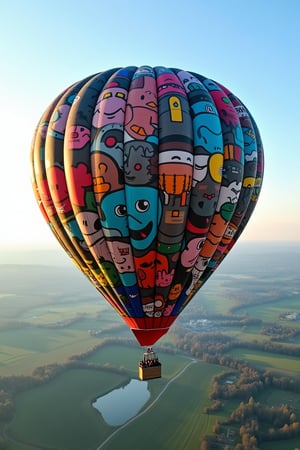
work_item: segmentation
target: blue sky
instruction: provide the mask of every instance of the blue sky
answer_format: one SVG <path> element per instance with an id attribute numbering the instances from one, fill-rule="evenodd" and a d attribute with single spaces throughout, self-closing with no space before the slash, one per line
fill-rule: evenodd
<path id="1" fill-rule="evenodd" d="M 69 85 L 87 76 L 110 68 L 131 65 L 163 65 L 197 72 L 220 82 L 233 91 L 249 108 L 259 127 L 264 145 L 266 162 L 263 188 L 257 208 L 241 240 L 300 240 L 300 145 L 298 135 L 300 124 L 299 102 L 300 98 L 300 24 L 300 2 L 296 0 L 253 0 L 247 3 L 236 0 L 192 0 L 187 2 L 160 0 L 150 2 L 116 0 L 112 2 L 100 0 L 73 1 L 67 0 L 44 2 L 38 0 L 16 1 L 11 0 L 0 4 L 0 56 L 1 60 L 0 111 L 2 141 L 0 186 L 2 209 L 0 225 L 0 246 L 13 243 L 53 244 L 54 240 L 37 207 L 30 186 L 29 151 L 32 134 L 41 114 L 56 95 Z"/>

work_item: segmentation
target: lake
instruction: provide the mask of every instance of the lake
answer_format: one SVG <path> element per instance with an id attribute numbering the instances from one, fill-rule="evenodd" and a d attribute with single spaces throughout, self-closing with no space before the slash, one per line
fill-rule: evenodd
<path id="1" fill-rule="evenodd" d="M 92 403 L 92 406 L 99 411 L 106 423 L 113 426 L 120 426 L 136 415 L 141 409 L 150 397 L 150 392 L 148 389 L 148 382 L 135 379 L 132 379 L 128 384 L 112 391 L 96 399 L 96 401 Z"/>

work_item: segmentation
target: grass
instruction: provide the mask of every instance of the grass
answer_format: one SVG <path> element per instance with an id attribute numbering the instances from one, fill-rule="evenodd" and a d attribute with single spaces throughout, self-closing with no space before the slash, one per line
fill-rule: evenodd
<path id="1" fill-rule="evenodd" d="M 191 450 L 199 447 L 199 442 L 200 436 L 207 432 L 211 431 L 213 424 L 218 416 L 207 415 L 203 413 L 203 408 L 209 404 L 208 393 L 208 388 L 212 376 L 219 372 L 221 368 L 211 365 L 199 362 L 189 367 L 189 368 L 183 375 L 170 385 L 157 404 L 148 412 L 144 416 L 140 417 L 123 429 L 110 441 L 104 447 L 105 450 L 113 450 L 117 448 L 122 448 L 122 450 L 131 450 L 134 448 L 138 448 L 142 445 L 143 450 L 151 450 L 155 448 L 163 450 L 177 449 L 180 442 L 180 450 Z"/>
<path id="2" fill-rule="evenodd" d="M 99 373 L 94 370 L 69 370 L 43 387 L 38 387 L 17 396 L 16 403 L 17 414 L 7 430 L 18 440 L 40 446 L 64 449 L 82 449 L 84 444 L 85 450 L 94 449 L 96 443 L 106 438 L 110 432 L 110 428 L 104 423 L 99 414 L 91 405 L 92 400 L 97 396 L 112 389 L 126 379 L 120 375 L 103 372 Z"/>
<path id="3" fill-rule="evenodd" d="M 271 388 L 265 388 L 259 395 L 257 399 L 260 403 L 265 404 L 271 404 L 275 406 L 279 406 L 283 404 L 287 404 L 287 403 L 300 413 L 300 393 L 293 392 L 279 389 Z"/>
<path id="4" fill-rule="evenodd" d="M 18 330 L 9 330 L 0 332 L 1 346 L 0 361 L 1 375 L 22 374 L 30 374 L 35 367 L 55 362 L 62 362 L 72 354 L 86 351 L 96 343 L 96 339 L 90 336 L 87 331 L 70 329 L 61 329 L 35 328 L 25 327 Z"/>
<path id="5" fill-rule="evenodd" d="M 240 358 L 245 360 L 256 367 L 264 369 L 270 369 L 274 372 L 279 372 L 285 375 L 296 377 L 299 377 L 300 371 L 300 358 L 286 355 L 277 354 L 269 353 L 261 351 L 252 351 L 248 349 L 240 349 L 232 349 L 228 354 L 233 357 Z"/>
<path id="6" fill-rule="evenodd" d="M 134 376 L 138 374 L 138 364 L 141 358 L 142 360 L 143 349 L 136 347 L 137 348 L 125 347 L 114 345 L 106 345 L 105 347 L 89 356 L 86 360 L 91 362 L 95 362 L 101 364 L 109 363 L 115 366 L 116 365 L 123 367 L 127 370 L 132 372 Z M 162 365 L 162 377 L 169 378 L 173 376 L 187 364 L 187 358 L 179 356 L 173 357 L 175 356 L 159 352 L 159 347 L 157 347 L 158 355 Z"/>
<path id="7" fill-rule="evenodd" d="M 25 313 L 23 312 L 20 318 L 26 321 L 26 323 L 32 324 L 42 326 L 40 325 L 54 324 L 61 321 L 71 320 L 79 316 L 95 317 L 102 312 L 104 308 L 99 308 L 99 305 L 92 303 L 74 303 L 72 304 L 64 304 L 50 305 L 46 308 L 43 306 L 36 308 L 32 308 L 29 313 L 27 312 Z"/>
<path id="8" fill-rule="evenodd" d="M 293 311 L 299 311 L 299 307 L 300 297 L 298 294 L 293 296 L 287 297 L 276 301 L 268 302 L 268 304 L 257 304 L 253 305 L 241 306 L 237 311 L 238 314 L 248 314 L 252 317 L 261 319 L 265 322 L 276 322 L 279 320 L 279 316 L 288 312 Z M 280 321 L 281 325 L 287 326 L 300 327 L 300 322 L 292 321 Z"/>
<path id="9" fill-rule="evenodd" d="M 61 363 L 65 361 L 70 355 L 85 352 L 92 347 L 99 343 L 100 339 L 89 335 L 88 330 L 93 329 L 102 331 L 104 336 L 114 336 L 116 333 L 116 325 L 118 328 L 118 335 L 121 336 L 133 337 L 131 333 L 120 318 L 118 318 L 115 312 L 106 307 L 101 310 L 101 314 L 97 315 L 91 312 L 95 306 L 93 301 L 89 304 L 87 301 L 86 306 L 87 314 L 81 319 L 67 326 L 56 327 L 46 326 L 46 319 L 49 308 L 48 304 L 44 308 L 45 317 L 43 313 L 38 320 L 38 324 L 34 325 L 19 324 L 18 327 L 4 328 L 0 329 L 0 365 L 1 375 L 24 374 L 31 374 L 34 368 L 43 365 L 55 362 Z M 61 308 L 67 310 L 68 306 L 53 305 L 51 310 L 56 312 L 52 319 L 56 322 L 63 319 L 60 314 Z M 72 305 L 69 309 L 69 317 L 65 316 L 64 319 L 72 317 L 70 316 L 79 311 Z M 42 313 L 43 307 L 39 310 Z M 83 308 L 79 304 L 79 309 Z"/>
<path id="10" fill-rule="evenodd" d="M 55 270 L 55 284 L 50 280 L 44 289 L 45 275 L 42 282 L 35 275 L 35 284 L 29 279 L 29 269 L 23 273 L 22 284 L 6 283 L 6 272 L 1 280 L 3 284 L 0 296 L 1 317 L 0 330 L 0 375 L 30 374 L 35 367 L 55 362 L 64 362 L 70 355 L 85 352 L 102 341 L 89 335 L 88 329 L 102 330 L 104 336 L 133 337 L 116 313 L 108 308 L 107 304 L 86 289 L 86 283 L 78 287 L 71 276 L 60 279 Z M 102 371 L 80 370 L 70 370 L 46 385 L 23 393 L 16 398 L 17 413 L 9 428 L 13 435 L 27 443 L 11 441 L 8 450 L 32 450 L 34 444 L 54 449 L 67 450 L 93 450 L 116 429 L 104 423 L 99 413 L 91 407 L 91 400 L 127 383 L 128 377 L 137 378 L 137 365 L 143 351 L 138 345 L 134 348 L 111 345 L 103 348 L 90 356 L 88 360 L 102 364 L 106 362 L 127 368 L 127 375 L 123 376 Z M 223 412 L 213 415 L 203 414 L 203 408 L 210 405 L 208 393 L 212 376 L 226 369 L 197 361 L 172 383 L 152 409 L 123 428 L 107 443 L 103 450 L 142 448 L 146 450 L 156 448 L 163 450 L 177 449 L 180 442 L 180 450 L 193 450 L 198 447 L 201 434 L 210 432 L 216 419 L 224 420 L 237 405 L 235 400 L 226 401 Z M 273 282 L 270 276 L 248 279 L 238 273 L 235 277 L 221 276 L 203 287 L 191 304 L 191 311 L 199 312 L 199 305 L 209 314 L 248 314 L 267 323 L 278 323 L 280 314 L 299 309 L 300 298 L 289 281 L 280 301 L 248 305 L 233 310 L 245 299 L 270 299 L 269 291 L 283 290 L 282 280 L 274 274 Z M 246 360 L 255 366 L 297 378 L 300 372 L 300 359 L 245 349 L 233 350 L 230 354 Z M 183 357 L 161 353 L 159 344 L 156 349 L 162 362 L 163 378 L 149 382 L 150 402 L 157 397 L 171 377 L 180 371 L 188 361 Z M 300 394 L 292 395 L 285 391 L 265 389 L 259 396 L 258 400 L 271 405 L 287 401 L 300 411 Z M 260 334 L 260 326 L 237 326 L 220 330 L 236 339 L 249 342 L 269 339 Z M 300 446 L 299 439 L 261 445 L 261 450 L 290 450 Z M 82 318 L 65 327 L 50 327 L 58 322 L 76 319 L 80 314 Z M 160 344 L 171 343 L 170 333 L 162 339 Z M 279 322 L 284 326 L 300 326 L 294 322 Z M 18 328 L 6 328 L 11 320 Z M 293 339 L 293 343 L 299 343 L 300 336 Z"/>
<path id="11" fill-rule="evenodd" d="M 205 310 L 208 315 L 221 314 L 225 315 L 229 313 L 230 309 L 237 306 L 237 300 L 230 295 L 227 289 L 224 289 L 221 284 L 216 284 L 212 286 L 205 286 L 202 291 L 201 289 L 192 301 L 194 305 L 197 301 L 204 306 Z"/>
<path id="12" fill-rule="evenodd" d="M 40 446 L 64 449 L 82 450 L 83 446 L 85 450 L 94 449 L 116 429 L 107 425 L 96 410 L 91 407 L 92 400 L 115 388 L 125 381 L 124 377 L 116 374 L 77 369 L 68 371 L 46 385 L 42 387 L 35 388 L 17 396 L 16 403 L 17 413 L 9 428 L 9 432 L 18 440 Z M 117 434 L 104 448 L 111 449 L 122 448 L 123 450 L 137 448 L 143 441 L 143 449 L 147 450 L 154 447 L 161 449 L 175 448 L 179 441 L 181 449 L 192 450 L 199 441 L 200 436 L 211 428 L 215 421 L 215 416 L 203 414 L 203 408 L 209 405 L 208 392 L 211 377 L 224 369 L 216 366 L 199 362 L 189 367 L 184 373 L 170 385 L 156 404 L 146 413 L 135 420 Z M 164 378 L 159 380 L 152 380 L 149 384 L 152 392 L 150 402 L 154 399 L 169 379 Z M 173 366 L 178 362 L 177 370 L 181 370 L 183 358 L 173 356 Z M 122 353 L 122 347 L 115 348 L 115 352 Z M 149 437 L 148 442 L 144 442 L 145 437 Z M 153 384 L 157 386 L 152 389 Z"/>

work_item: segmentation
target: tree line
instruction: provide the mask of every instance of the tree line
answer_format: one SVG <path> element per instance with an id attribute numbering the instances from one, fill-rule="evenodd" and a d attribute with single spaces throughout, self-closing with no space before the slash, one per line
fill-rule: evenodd
<path id="1" fill-rule="evenodd" d="M 72 356 L 66 361 L 62 363 L 53 363 L 35 368 L 31 375 L 22 375 L 0 376 L 0 423 L 7 423 L 12 420 L 15 413 L 14 397 L 18 394 L 22 392 L 49 382 L 59 375 L 70 369 L 86 369 L 102 371 L 108 371 L 123 375 L 127 374 L 126 368 L 115 366 L 109 363 L 99 364 L 85 361 L 86 358 L 96 351 L 108 344 L 115 344 L 128 346 L 134 344 L 134 340 L 130 340 L 115 338 L 108 338 L 84 353 Z M 0 436 L 0 449 L 4 449 L 8 445 L 4 438 Z"/>
<path id="2" fill-rule="evenodd" d="M 256 395 L 268 388 L 275 388 L 297 393 L 300 393 L 300 381 L 275 374 L 269 370 L 260 371 L 241 359 L 232 357 L 225 353 L 234 348 L 245 347 L 254 350 L 267 351 L 295 356 L 300 355 L 300 346 L 291 347 L 272 342 L 238 342 L 221 333 L 183 333 L 183 328 L 176 326 L 176 347 L 209 363 L 216 364 L 232 369 L 231 371 L 226 370 L 212 378 L 210 393 L 212 404 L 204 409 L 205 414 L 212 414 L 222 409 L 226 399 L 241 399 L 240 405 L 233 411 L 228 420 L 222 423 L 216 423 L 213 436 L 204 436 L 200 441 L 200 450 L 220 449 L 221 444 L 224 450 L 258 450 L 261 442 L 289 439 L 300 435 L 300 423 L 296 416 L 295 410 L 287 405 L 281 405 L 277 407 L 264 405 L 254 400 Z M 228 438 L 223 430 L 229 427 L 238 428 L 239 432 L 239 439 Z"/>
<path id="3" fill-rule="evenodd" d="M 219 332 L 210 332 L 204 333 L 186 332 L 185 328 L 178 325 L 173 333 L 176 347 L 181 350 L 187 352 L 193 356 L 202 359 L 204 354 L 207 353 L 211 355 L 228 352 L 233 349 L 238 348 L 246 348 L 257 351 L 282 354 L 295 357 L 300 357 L 300 345 L 289 345 L 268 340 L 261 341 L 255 340 L 251 341 L 235 340 L 230 337 Z"/>

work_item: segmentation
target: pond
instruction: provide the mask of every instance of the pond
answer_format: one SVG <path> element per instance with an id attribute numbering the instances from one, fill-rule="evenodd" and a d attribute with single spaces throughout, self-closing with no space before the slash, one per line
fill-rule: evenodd
<path id="1" fill-rule="evenodd" d="M 132 379 L 128 384 L 112 391 L 96 399 L 96 401 L 92 403 L 92 406 L 99 411 L 106 423 L 113 426 L 120 426 L 136 415 L 147 401 L 150 397 L 150 392 L 148 389 L 148 382 L 135 379 Z"/>

